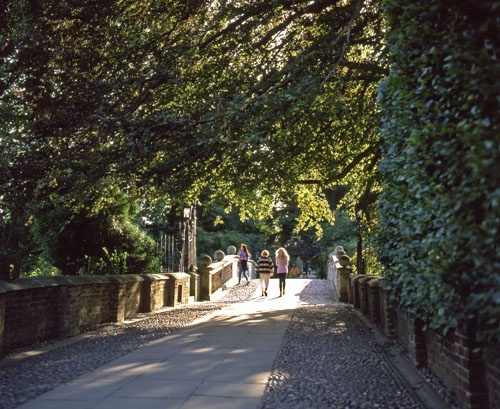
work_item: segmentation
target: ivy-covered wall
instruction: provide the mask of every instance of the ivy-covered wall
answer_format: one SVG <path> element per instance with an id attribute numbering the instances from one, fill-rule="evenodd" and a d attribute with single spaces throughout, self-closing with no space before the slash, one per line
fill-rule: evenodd
<path id="1" fill-rule="evenodd" d="M 406 312 L 422 317 L 430 327 L 446 331 L 455 327 L 476 333 L 477 339 L 499 345 L 500 337 L 500 109 L 500 35 L 500 1 L 426 0 L 416 2 L 384 0 L 389 27 L 386 39 L 390 57 L 390 73 L 379 89 L 383 113 L 382 128 L 382 160 L 380 168 L 384 178 L 385 190 L 379 202 L 380 228 L 377 243 L 394 301 Z"/>

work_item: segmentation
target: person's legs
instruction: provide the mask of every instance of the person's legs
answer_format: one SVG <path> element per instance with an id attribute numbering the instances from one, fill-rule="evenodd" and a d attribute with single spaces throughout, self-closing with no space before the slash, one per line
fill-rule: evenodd
<path id="1" fill-rule="evenodd" d="M 240 284 L 241 280 L 241 273 L 244 276 L 248 285 L 249 279 L 247 274 L 248 270 L 248 265 L 246 260 L 241 260 L 241 266 L 239 279 L 238 284 Z"/>
<path id="2" fill-rule="evenodd" d="M 266 295 L 265 291 L 267 288 L 267 286 L 265 284 L 265 279 L 264 274 L 259 274 L 259 278 L 262 292 L 262 296 L 264 296 Z"/>
<path id="3" fill-rule="evenodd" d="M 282 296 L 284 292 L 285 282 L 286 274 L 279 274 L 279 280 L 280 296 Z"/>
<path id="4" fill-rule="evenodd" d="M 267 296 L 267 292 L 269 284 L 270 274 L 266 273 L 267 274 L 263 274 L 263 278 L 261 274 L 261 276 L 263 280 L 263 290 L 264 296 Z"/>

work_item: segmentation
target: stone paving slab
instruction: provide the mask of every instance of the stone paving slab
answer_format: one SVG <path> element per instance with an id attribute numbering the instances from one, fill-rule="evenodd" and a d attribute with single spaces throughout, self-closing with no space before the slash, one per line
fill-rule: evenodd
<path id="1" fill-rule="evenodd" d="M 146 409 L 200 409 L 255 409 L 261 400 L 273 367 L 274 360 L 279 351 L 294 310 L 299 302 L 299 295 L 306 281 L 295 281 L 288 286 L 294 290 L 284 297 L 264 298 L 260 296 L 260 290 L 256 291 L 250 301 L 235 303 L 176 331 L 172 334 L 117 359 L 66 384 L 60 386 L 18 407 L 20 409 L 57 409 L 68 407 L 75 409 L 122 409 L 142 407 Z"/>

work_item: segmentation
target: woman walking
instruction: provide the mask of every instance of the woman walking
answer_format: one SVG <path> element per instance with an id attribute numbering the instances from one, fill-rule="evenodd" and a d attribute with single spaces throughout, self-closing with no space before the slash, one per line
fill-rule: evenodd
<path id="1" fill-rule="evenodd" d="M 288 266 L 290 257 L 289 256 L 285 249 L 281 247 L 276 252 L 276 258 L 275 262 L 277 267 L 277 271 L 276 272 L 278 276 L 279 280 L 280 297 L 285 294 L 286 279 L 288 272 Z"/>
<path id="2" fill-rule="evenodd" d="M 262 296 L 267 296 L 267 292 L 270 278 L 273 274 L 274 265 L 271 259 L 267 250 L 263 250 L 257 262 L 257 265 L 259 276 L 262 292 Z"/>
<path id="3" fill-rule="evenodd" d="M 248 285 L 249 283 L 248 268 L 249 252 L 247 247 L 245 244 L 241 244 L 239 255 L 239 267 L 238 284 L 242 283 L 241 282 L 241 275 L 243 274 L 246 280 L 246 284 Z"/>

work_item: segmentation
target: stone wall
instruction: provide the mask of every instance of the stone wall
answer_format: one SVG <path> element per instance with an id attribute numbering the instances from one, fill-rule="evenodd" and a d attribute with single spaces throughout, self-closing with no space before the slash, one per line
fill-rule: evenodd
<path id="1" fill-rule="evenodd" d="M 173 274 L 102 276 L 68 277 L 52 277 L 21 279 L 11 282 L 0 282 L 0 357 L 15 349 L 32 345 L 41 341 L 62 337 L 73 336 L 100 324 L 120 322 L 139 313 L 155 311 L 165 307 L 188 303 L 190 299 L 190 287 L 191 275 L 184 273 L 171 273 Z"/>
<path id="2" fill-rule="evenodd" d="M 58 334 L 59 324 L 57 320 L 49 320 L 45 317 L 52 316 L 56 316 L 58 308 L 58 297 L 59 291 L 58 287 L 48 287 L 43 290 L 39 288 L 28 288 L 24 290 L 16 291 L 8 297 L 4 297 L 5 301 L 4 305 L 3 344 L 3 348 L 7 351 L 17 347 L 23 347 L 35 342 L 55 337 Z"/>
<path id="3" fill-rule="evenodd" d="M 476 341 L 473 332 L 466 334 L 456 330 L 445 335 L 433 330 L 424 330 L 424 324 L 420 319 L 412 317 L 392 307 L 389 301 L 389 294 L 381 277 L 355 276 L 350 279 L 353 291 L 352 305 L 363 313 L 369 320 L 378 325 L 388 337 L 396 340 L 407 352 L 409 358 L 416 366 L 426 368 L 442 381 L 444 385 L 455 393 L 460 409 L 500 409 L 500 360 L 493 351 L 498 351 L 498 345 L 494 349 L 490 346 L 483 345 Z"/>
<path id="4" fill-rule="evenodd" d="M 121 322 L 139 313 L 156 311 L 166 307 L 173 307 L 193 301 L 212 300 L 221 295 L 227 283 L 237 276 L 238 260 L 235 247 L 230 245 L 227 256 L 219 249 L 215 254 L 216 260 L 212 263 L 211 257 L 202 258 L 202 269 L 198 272 L 139 275 L 57 277 L 47 277 L 20 279 L 10 282 L 0 281 L 0 357 L 15 349 L 32 345 L 45 340 L 77 335 L 100 324 Z"/>
<path id="5" fill-rule="evenodd" d="M 208 301 L 216 299 L 221 295 L 227 283 L 228 283 L 237 277 L 238 265 L 238 257 L 235 255 L 226 255 L 221 251 L 219 249 L 218 260 L 213 262 L 209 256 L 202 257 L 201 264 L 199 271 L 201 276 L 201 300 Z"/>

